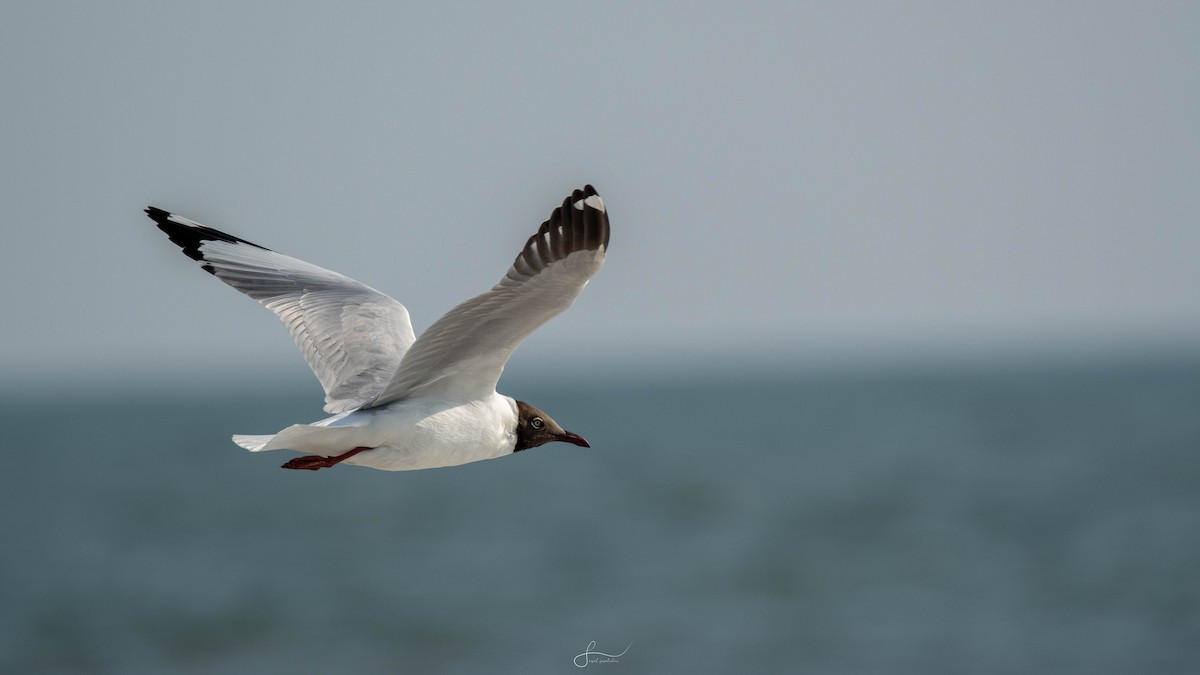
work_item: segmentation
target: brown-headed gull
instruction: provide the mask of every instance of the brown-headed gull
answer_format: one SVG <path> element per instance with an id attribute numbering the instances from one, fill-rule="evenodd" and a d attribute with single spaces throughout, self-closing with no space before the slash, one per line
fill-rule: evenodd
<path id="1" fill-rule="evenodd" d="M 582 436 L 566 431 L 539 408 L 496 392 L 496 384 L 510 355 L 534 330 L 569 307 L 603 263 L 609 239 L 609 223 L 604 203 L 590 184 L 568 196 L 525 245 L 503 278 L 490 290 L 453 308 L 416 339 L 406 307 L 391 297 L 343 275 L 276 252 L 152 206 L 145 211 L 171 240 L 213 276 L 264 305 L 282 320 L 326 392 L 325 410 L 333 416 L 311 424 L 294 424 L 273 435 L 234 435 L 234 442 L 250 451 L 288 449 L 308 454 L 285 463 L 283 468 L 315 470 L 345 463 L 392 471 L 445 467 L 500 457 L 555 441 L 590 447 Z"/>

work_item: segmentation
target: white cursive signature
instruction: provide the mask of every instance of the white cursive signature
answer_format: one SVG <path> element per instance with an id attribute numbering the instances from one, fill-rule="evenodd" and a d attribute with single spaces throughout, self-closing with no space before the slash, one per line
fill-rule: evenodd
<path id="1" fill-rule="evenodd" d="M 632 645 L 632 642 L 627 645 L 626 649 L 618 654 L 608 654 L 594 650 L 597 642 L 591 641 L 584 652 L 576 656 L 573 661 L 575 666 L 582 669 L 591 663 L 598 663 L 617 662 L 617 659 L 625 654 Z"/>

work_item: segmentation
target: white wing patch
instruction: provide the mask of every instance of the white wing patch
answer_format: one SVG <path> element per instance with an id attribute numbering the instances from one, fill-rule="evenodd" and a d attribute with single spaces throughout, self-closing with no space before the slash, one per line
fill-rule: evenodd
<path id="1" fill-rule="evenodd" d="M 580 200 L 578 200 L 573 203 L 573 207 L 578 210 L 583 210 L 585 204 L 591 207 L 602 213 L 605 212 L 605 207 L 602 199 L 597 193 Z"/>

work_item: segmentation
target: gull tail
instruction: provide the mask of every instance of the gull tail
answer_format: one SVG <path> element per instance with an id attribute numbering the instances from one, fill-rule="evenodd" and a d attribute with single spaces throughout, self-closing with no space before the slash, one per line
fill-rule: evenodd
<path id="1" fill-rule="evenodd" d="M 374 447 L 376 439 L 360 425 L 326 426 L 332 422 L 339 421 L 347 415 L 340 415 L 314 424 L 299 424 L 293 425 L 273 435 L 235 435 L 231 438 L 236 444 L 252 452 L 286 449 L 324 456 L 336 455 L 359 446 Z"/>
<path id="2" fill-rule="evenodd" d="M 267 445 L 274 437 L 274 435 L 232 435 L 233 442 L 245 449 L 254 452 L 263 451 Z"/>

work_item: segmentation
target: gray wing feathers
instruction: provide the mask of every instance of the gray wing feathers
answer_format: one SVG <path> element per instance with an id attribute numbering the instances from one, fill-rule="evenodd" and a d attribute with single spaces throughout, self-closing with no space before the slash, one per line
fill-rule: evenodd
<path id="1" fill-rule="evenodd" d="M 204 269 L 231 286 L 263 304 L 280 318 L 326 392 L 326 411 L 336 413 L 354 409 L 373 399 L 391 378 L 415 338 L 407 311 L 400 302 L 348 277 L 237 238 L 154 208 L 146 211 L 187 255 L 203 263 Z"/>
<path id="2" fill-rule="evenodd" d="M 457 306 L 432 325 L 404 355 L 397 373 L 370 405 L 377 406 L 419 393 L 438 391 L 457 398 L 467 399 L 492 393 L 509 356 L 529 334 L 571 305 L 588 281 L 602 267 L 609 238 L 608 218 L 597 192 L 589 185 L 569 196 L 529 240 L 503 278 L 491 290 Z"/>

